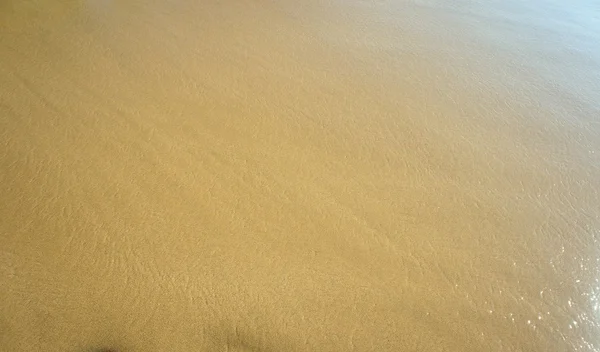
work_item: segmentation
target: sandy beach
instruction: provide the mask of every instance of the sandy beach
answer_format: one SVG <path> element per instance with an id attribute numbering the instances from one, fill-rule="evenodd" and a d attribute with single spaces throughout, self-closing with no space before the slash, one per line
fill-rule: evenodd
<path id="1" fill-rule="evenodd" d="M 600 4 L 591 0 L 505 0 L 261 1 L 121 0 L 8 0 L 0 3 L 0 351 L 114 352 L 169 351 L 357 351 L 600 351 Z"/>

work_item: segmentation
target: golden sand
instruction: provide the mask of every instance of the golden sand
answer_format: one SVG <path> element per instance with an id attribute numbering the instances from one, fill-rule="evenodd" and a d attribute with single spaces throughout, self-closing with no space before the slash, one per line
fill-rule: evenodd
<path id="1" fill-rule="evenodd" d="M 594 1 L 513 0 L 265 1 L 9 0 L 0 2 L 0 351 L 382 351 L 600 351 L 600 10 Z"/>

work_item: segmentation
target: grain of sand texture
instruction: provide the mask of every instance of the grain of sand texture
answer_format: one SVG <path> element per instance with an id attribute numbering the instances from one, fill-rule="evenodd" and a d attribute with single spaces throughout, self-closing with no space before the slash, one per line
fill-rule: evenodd
<path id="1" fill-rule="evenodd" d="M 347 0 L 234 0 L 212 1 L 172 0 L 0 0 L 0 351 L 136 352 L 141 351 L 600 351 L 600 6 L 597 1 L 518 0 Z"/>

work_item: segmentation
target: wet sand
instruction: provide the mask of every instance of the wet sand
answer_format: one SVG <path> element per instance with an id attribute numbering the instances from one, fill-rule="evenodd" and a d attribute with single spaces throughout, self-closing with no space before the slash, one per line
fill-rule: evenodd
<path id="1" fill-rule="evenodd" d="M 0 3 L 0 351 L 600 351 L 600 8 L 591 1 L 312 1 L 110 1 L 8 1 Z"/>

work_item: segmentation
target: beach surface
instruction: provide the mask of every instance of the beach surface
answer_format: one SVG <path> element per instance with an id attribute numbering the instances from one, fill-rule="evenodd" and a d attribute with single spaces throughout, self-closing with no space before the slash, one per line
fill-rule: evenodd
<path id="1" fill-rule="evenodd" d="M 520 0 L 237 1 L 147 0 L 8 0 L 0 2 L 0 351 L 114 352 L 161 351 L 341 351 L 600 351 L 600 6 L 596 1 Z"/>

